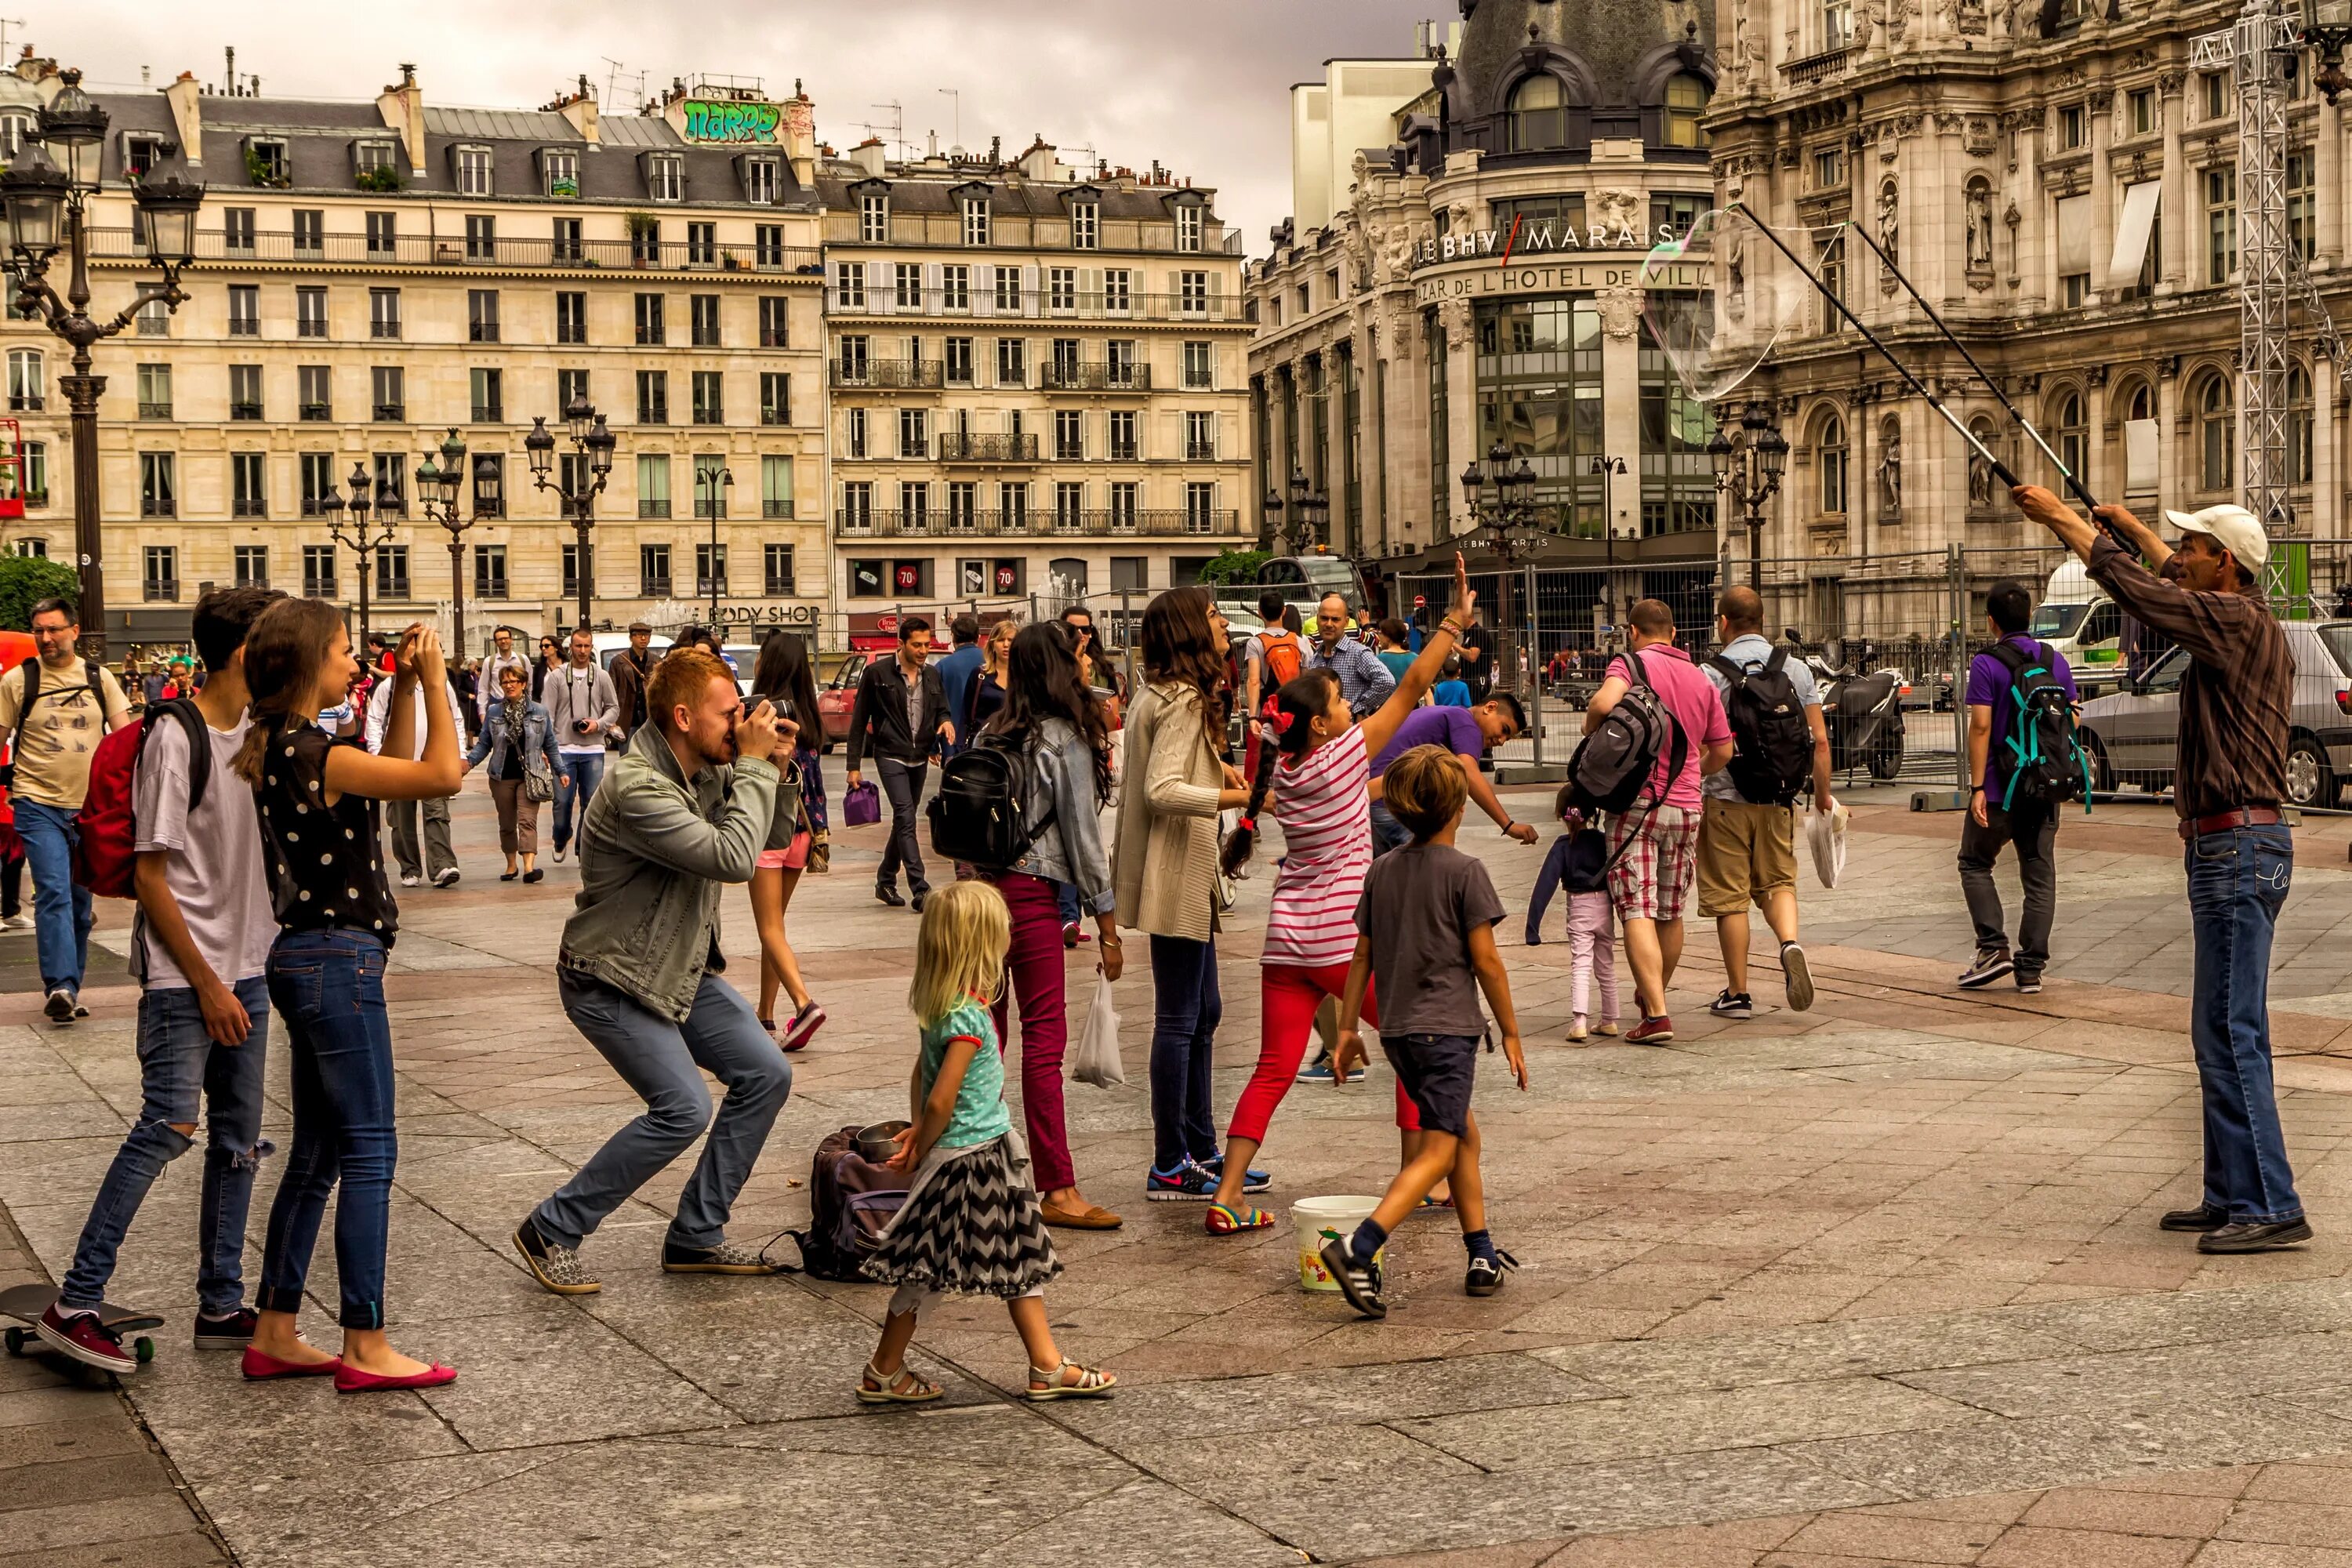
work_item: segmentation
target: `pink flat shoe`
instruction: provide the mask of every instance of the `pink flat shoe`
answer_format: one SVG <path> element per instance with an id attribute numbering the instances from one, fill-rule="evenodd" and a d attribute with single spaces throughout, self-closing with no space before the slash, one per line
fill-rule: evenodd
<path id="1" fill-rule="evenodd" d="M 247 1380 L 262 1381 L 284 1378 L 340 1375 L 343 1369 L 340 1357 L 316 1363 L 303 1363 L 283 1361 L 248 1345 L 243 1352 L 241 1373 Z"/>
<path id="2" fill-rule="evenodd" d="M 402 1376 L 385 1376 L 339 1364 L 335 1376 L 335 1389 L 340 1394 L 348 1394 L 418 1389 L 440 1386 L 455 1382 L 457 1369 L 436 1363 L 422 1373 Z"/>

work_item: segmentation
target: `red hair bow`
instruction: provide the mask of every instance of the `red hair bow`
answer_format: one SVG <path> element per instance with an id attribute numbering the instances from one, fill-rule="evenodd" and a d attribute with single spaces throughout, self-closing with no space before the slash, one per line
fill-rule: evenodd
<path id="1" fill-rule="evenodd" d="M 1297 716 L 1288 710 L 1277 709 L 1269 717 L 1269 722 L 1276 736 L 1286 735 Z"/>

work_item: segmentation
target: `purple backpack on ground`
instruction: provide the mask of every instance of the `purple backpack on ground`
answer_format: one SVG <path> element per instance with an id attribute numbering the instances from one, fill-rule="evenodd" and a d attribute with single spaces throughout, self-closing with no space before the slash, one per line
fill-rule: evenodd
<path id="1" fill-rule="evenodd" d="M 908 1197 L 907 1176 L 864 1159 L 858 1152 L 859 1128 L 851 1125 L 825 1137 L 815 1152 L 811 1179 L 812 1217 L 809 1230 L 791 1232 L 801 1249 L 804 1272 L 817 1279 L 865 1282 L 861 1268 Z"/>
<path id="2" fill-rule="evenodd" d="M 844 816 L 845 824 L 853 826 L 872 825 L 880 821 L 881 810 L 878 787 L 873 782 L 863 782 L 845 792 Z"/>

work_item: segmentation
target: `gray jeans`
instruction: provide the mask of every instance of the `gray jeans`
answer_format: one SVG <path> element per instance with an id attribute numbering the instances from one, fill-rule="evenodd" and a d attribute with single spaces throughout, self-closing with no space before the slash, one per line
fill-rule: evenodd
<path id="1" fill-rule="evenodd" d="M 1977 826 L 1972 815 L 1964 817 L 1958 863 L 1961 883 L 1979 952 L 2008 948 L 2001 900 L 1992 876 L 1992 867 L 2005 844 L 2014 849 L 2024 899 L 2013 962 L 2020 975 L 2037 976 L 2047 967 L 2049 941 L 2054 917 L 2056 884 L 2054 858 L 2055 813 L 2045 807 L 2021 805 L 2010 812 L 1989 805 L 1987 827 Z"/>
<path id="2" fill-rule="evenodd" d="M 402 800 L 389 803 L 393 850 L 402 875 L 411 877 L 436 877 L 444 870 L 457 867 L 451 842 L 449 801 L 446 797 L 422 801 Z M 418 816 L 421 805 L 423 820 L 422 858 L 418 837 Z"/>
<path id="3" fill-rule="evenodd" d="M 721 977 L 704 974 L 690 1015 L 681 1026 L 619 991 L 568 970 L 560 970 L 559 989 L 563 1009 L 575 1026 L 646 1104 L 646 1111 L 616 1133 L 533 1214 L 532 1224 L 547 1242 L 575 1248 L 614 1211 L 710 1129 L 704 1152 L 680 1194 L 667 1239 L 684 1247 L 710 1248 L 721 1243 L 734 1198 L 752 1171 L 792 1086 L 791 1064 L 760 1025 L 752 1008 Z M 707 1069 L 727 1088 L 715 1121 L 699 1069 Z"/>

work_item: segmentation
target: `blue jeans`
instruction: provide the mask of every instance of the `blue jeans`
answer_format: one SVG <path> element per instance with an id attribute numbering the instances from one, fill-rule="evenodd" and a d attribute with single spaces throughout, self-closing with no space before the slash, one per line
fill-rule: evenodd
<path id="1" fill-rule="evenodd" d="M 2291 830 L 2282 824 L 2203 835 L 2184 847 L 2195 947 L 2191 1031 L 2203 1101 L 2205 1205 L 2225 1212 L 2232 1223 L 2273 1223 L 2302 1217 L 2275 1101 L 2267 1025 L 2267 974 L 2277 917 L 2289 889 L 2293 867 Z"/>
<path id="2" fill-rule="evenodd" d="M 341 1292 L 339 1321 L 345 1328 L 381 1329 L 391 1184 L 397 1153 L 391 1037 L 382 985 L 387 953 L 382 941 L 352 930 L 280 933 L 267 968 L 268 995 L 288 1026 L 293 1125 L 289 1159 L 268 1217 L 258 1307 L 266 1310 L 299 1312 L 314 1245 L 329 1195 L 341 1184 L 336 1205 L 335 1249 Z"/>
<path id="3" fill-rule="evenodd" d="M 1150 1059 L 1150 1095 L 1155 1135 L 1155 1167 L 1172 1172 L 1189 1159 L 1204 1161 L 1219 1152 L 1211 1104 L 1213 1037 L 1223 1014 L 1214 942 L 1153 934 L 1150 939 L 1153 974 L 1155 1016 Z"/>
<path id="4" fill-rule="evenodd" d="M 710 1129 L 704 1152 L 680 1194 L 667 1239 L 679 1246 L 705 1250 L 721 1244 L 732 1203 L 753 1169 L 791 1089 L 792 1068 L 740 995 L 715 973 L 703 975 L 691 1013 L 682 1025 L 651 1011 L 620 991 L 569 970 L 558 970 L 559 992 L 564 1010 L 576 1027 L 646 1102 L 646 1111 L 617 1132 L 533 1214 L 530 1221 L 545 1241 L 575 1249 L 606 1217 Z M 709 1095 L 700 1074 L 706 1068 L 727 1088 L 714 1123 Z"/>
<path id="5" fill-rule="evenodd" d="M 79 838 L 76 812 L 19 798 L 16 804 L 16 827 L 24 844 L 33 879 L 38 960 L 44 991 L 65 990 L 78 994 L 87 967 L 89 938 L 93 922 L 92 894 L 73 881 L 71 855 Z"/>
<path id="6" fill-rule="evenodd" d="M 603 776 L 606 762 L 605 752 L 559 753 L 562 770 L 570 775 L 570 783 L 559 782 L 553 805 L 553 837 L 556 849 L 562 850 L 572 839 L 576 806 L 579 821 L 584 826 L 584 815 Z"/>
<path id="7" fill-rule="evenodd" d="M 1410 843 L 1412 836 L 1385 806 L 1384 801 L 1376 800 L 1370 803 L 1371 835 L 1376 857 Z"/>
<path id="8" fill-rule="evenodd" d="M 233 986 L 251 1022 L 242 1045 L 225 1048 L 209 1038 L 193 987 L 149 988 L 141 997 L 137 1039 L 142 1075 L 142 1108 L 101 1184 L 59 1293 L 62 1307 L 95 1309 L 101 1303 L 123 1238 L 148 1192 L 167 1164 L 189 1150 L 194 1141 L 174 1125 L 205 1121 L 207 1141 L 200 1202 L 198 1291 L 201 1307 L 208 1316 L 226 1317 L 243 1305 L 242 1259 L 251 1194 L 260 1160 L 272 1147 L 260 1138 L 263 1076 L 269 1012 L 267 982 L 256 975 Z"/>
<path id="9" fill-rule="evenodd" d="M 1084 916 L 1077 890 L 1074 883 L 1054 883 L 1056 890 L 1057 907 L 1062 924 L 1066 927 L 1079 923 Z"/>

